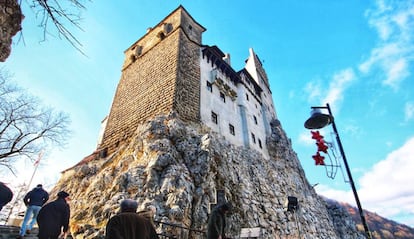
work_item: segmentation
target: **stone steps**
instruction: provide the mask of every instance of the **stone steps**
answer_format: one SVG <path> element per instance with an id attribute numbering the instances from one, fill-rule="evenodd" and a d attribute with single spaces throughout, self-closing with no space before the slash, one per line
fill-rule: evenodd
<path id="1" fill-rule="evenodd" d="M 20 227 L 16 226 L 0 225 L 0 239 L 13 239 L 18 237 L 19 235 Z M 38 229 L 34 227 L 30 234 L 25 235 L 24 239 L 37 239 Z"/>

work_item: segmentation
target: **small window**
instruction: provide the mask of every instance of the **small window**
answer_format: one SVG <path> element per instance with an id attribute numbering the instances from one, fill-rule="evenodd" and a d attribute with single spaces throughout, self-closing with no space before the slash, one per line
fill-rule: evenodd
<path id="1" fill-rule="evenodd" d="M 258 143 L 260 148 L 262 149 L 262 143 L 260 139 L 258 139 Z"/>
<path id="2" fill-rule="evenodd" d="M 246 97 L 247 101 L 249 101 L 249 97 L 248 93 L 246 93 Z"/>
<path id="3" fill-rule="evenodd" d="M 225 101 L 226 103 L 225 94 L 224 93 L 220 92 L 220 97 L 224 103 Z"/>
<path id="4" fill-rule="evenodd" d="M 258 124 L 256 116 L 253 116 L 254 122 L 256 125 Z"/>
<path id="5" fill-rule="evenodd" d="M 163 32 L 159 32 L 158 35 L 157 35 L 160 40 L 163 40 L 165 38 L 165 34 Z"/>
<path id="6" fill-rule="evenodd" d="M 216 113 L 215 112 L 211 112 L 211 117 L 213 122 L 216 124 L 218 123 L 218 117 Z"/>
<path id="7" fill-rule="evenodd" d="M 232 135 L 236 135 L 235 134 L 234 126 L 231 124 L 229 124 L 229 131 Z"/>
<path id="8" fill-rule="evenodd" d="M 254 134 L 252 132 L 251 134 L 253 143 L 256 143 L 256 139 Z"/>
<path id="9" fill-rule="evenodd" d="M 208 91 L 212 92 L 213 88 L 212 89 L 212 84 L 208 81 L 206 81 L 206 83 Z"/>
<path id="10" fill-rule="evenodd" d="M 164 23 L 164 29 L 167 34 L 170 33 L 173 29 L 173 27 L 171 23 Z"/>

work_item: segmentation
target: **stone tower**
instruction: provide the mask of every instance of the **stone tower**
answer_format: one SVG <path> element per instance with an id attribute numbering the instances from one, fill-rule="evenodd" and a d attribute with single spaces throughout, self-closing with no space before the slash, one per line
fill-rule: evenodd
<path id="1" fill-rule="evenodd" d="M 133 134 L 137 125 L 160 114 L 176 113 L 179 118 L 185 121 L 199 121 L 199 106 L 200 96 L 199 92 L 200 66 L 199 59 L 202 34 L 206 29 L 193 19 L 183 7 L 180 6 L 153 28 L 149 28 L 146 34 L 128 48 L 125 52 L 125 58 L 120 79 L 106 124 L 100 146 L 105 152 L 110 153 Z"/>

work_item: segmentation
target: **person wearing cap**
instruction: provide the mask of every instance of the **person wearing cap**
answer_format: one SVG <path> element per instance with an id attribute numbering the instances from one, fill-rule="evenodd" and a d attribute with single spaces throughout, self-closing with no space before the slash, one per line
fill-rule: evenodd
<path id="1" fill-rule="evenodd" d="M 136 212 L 138 207 L 138 203 L 134 200 L 126 199 L 121 202 L 120 207 L 120 212 L 116 215 L 110 218 L 106 226 L 106 239 L 157 239 L 159 238 L 151 221 L 145 217 L 140 215 Z"/>
<path id="2" fill-rule="evenodd" d="M 33 227 L 36 222 L 36 218 L 42 206 L 46 203 L 49 198 L 49 194 L 43 189 L 42 184 L 38 184 L 38 185 L 26 194 L 23 200 L 27 208 L 25 214 L 21 227 L 20 232 L 19 231 L 20 238 L 24 237 L 26 233 L 29 234 Z M 31 217 L 31 220 L 29 224 L 28 223 L 30 219 Z"/>
<path id="3" fill-rule="evenodd" d="M 225 232 L 226 224 L 225 215 L 230 211 L 232 207 L 230 203 L 225 203 L 220 205 L 213 209 L 210 216 L 208 221 L 207 232 L 207 239 L 225 239 Z"/>
<path id="4" fill-rule="evenodd" d="M 37 217 L 37 221 L 39 228 L 38 239 L 49 239 L 66 238 L 68 231 L 69 227 L 70 209 L 68 202 L 70 198 L 68 193 L 64 191 L 60 191 L 57 195 L 57 199 L 43 206 L 39 212 Z"/>

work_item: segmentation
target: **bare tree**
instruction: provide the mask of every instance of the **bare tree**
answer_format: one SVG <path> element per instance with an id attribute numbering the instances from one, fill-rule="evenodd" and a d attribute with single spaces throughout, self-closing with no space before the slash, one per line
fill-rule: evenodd
<path id="1" fill-rule="evenodd" d="M 66 143 L 70 132 L 68 128 L 70 122 L 68 116 L 62 112 L 55 112 L 52 108 L 43 106 L 38 98 L 31 96 L 25 91 L 14 85 L 9 82 L 10 76 L 2 70 L 0 70 L 0 166 L 4 166 L 14 173 L 13 166 L 17 159 L 28 158 L 33 161 L 41 150 L 53 145 L 58 146 L 62 146 Z"/>
<path id="2" fill-rule="evenodd" d="M 40 20 L 39 27 L 43 28 L 43 32 L 44 40 L 46 39 L 47 34 L 50 34 L 49 27 L 49 23 L 51 23 L 55 26 L 60 38 L 61 36 L 64 38 L 74 47 L 81 52 L 80 48 L 81 44 L 72 32 L 69 26 L 71 26 L 82 30 L 79 23 L 81 19 L 81 12 L 86 9 L 84 3 L 89 0 L 25 0 L 33 11 Z"/>

